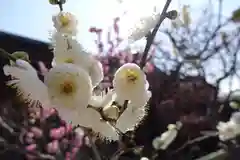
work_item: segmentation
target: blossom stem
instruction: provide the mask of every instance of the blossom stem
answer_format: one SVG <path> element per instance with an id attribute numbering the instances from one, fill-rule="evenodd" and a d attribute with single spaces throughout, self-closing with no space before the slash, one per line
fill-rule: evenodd
<path id="1" fill-rule="evenodd" d="M 150 32 L 147 36 L 147 42 L 144 50 L 143 55 L 140 62 L 140 67 L 143 68 L 144 68 L 146 61 L 148 53 L 153 42 L 157 32 L 164 19 L 166 18 L 167 10 L 171 2 L 171 0 L 167 0 L 163 9 L 161 13 L 160 18 L 158 22 L 154 28 L 152 32 Z"/>
<path id="2" fill-rule="evenodd" d="M 96 160 L 101 160 L 101 157 L 94 142 L 93 141 L 91 136 L 88 136 L 92 149 L 95 156 Z"/>
<path id="3" fill-rule="evenodd" d="M 60 11 L 63 11 L 63 5 L 61 1 L 62 0 L 59 0 L 58 4 Z"/>

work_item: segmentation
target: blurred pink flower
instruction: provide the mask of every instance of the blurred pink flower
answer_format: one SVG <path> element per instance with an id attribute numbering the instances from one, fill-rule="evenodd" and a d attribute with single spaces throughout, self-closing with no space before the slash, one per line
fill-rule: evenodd
<path id="1" fill-rule="evenodd" d="M 65 127 L 58 127 L 60 128 L 55 128 L 50 131 L 50 137 L 54 139 L 58 139 L 62 138 L 65 134 L 66 132 Z"/>
<path id="2" fill-rule="evenodd" d="M 26 159 L 29 160 L 36 160 L 36 156 L 30 155 L 31 154 L 26 154 Z"/>
<path id="3" fill-rule="evenodd" d="M 31 131 L 34 135 L 34 137 L 38 138 L 42 137 L 43 133 L 43 131 L 39 128 L 35 127 L 33 127 L 30 129 Z"/>
<path id="4" fill-rule="evenodd" d="M 32 151 L 36 149 L 37 145 L 35 144 L 31 144 L 27 146 L 26 147 L 27 152 L 28 151 Z"/>
<path id="5" fill-rule="evenodd" d="M 72 160 L 72 157 L 70 152 L 66 152 L 65 159 L 66 160 Z"/>
<path id="6" fill-rule="evenodd" d="M 66 127 L 66 133 L 70 133 L 71 132 L 73 128 L 71 124 L 67 124 Z"/>
<path id="7" fill-rule="evenodd" d="M 108 73 L 109 71 L 110 66 L 109 68 L 109 66 L 105 65 L 103 69 L 104 69 L 104 74 Z"/>
<path id="8" fill-rule="evenodd" d="M 54 140 L 53 142 L 47 144 L 47 152 L 50 153 L 56 153 L 59 149 L 59 144 L 58 140 Z"/>
<path id="9" fill-rule="evenodd" d="M 72 153 L 71 158 L 74 159 L 79 150 L 79 148 L 78 147 L 74 147 L 71 152 Z"/>
<path id="10" fill-rule="evenodd" d="M 25 137 L 25 139 L 24 139 L 26 143 L 31 144 L 35 142 L 35 140 L 34 139 L 29 137 Z"/>
<path id="11" fill-rule="evenodd" d="M 41 120 L 44 120 L 50 116 L 54 114 L 58 113 L 56 109 L 54 108 L 50 108 L 46 109 L 44 107 L 41 111 L 41 118 L 40 116 Z"/>

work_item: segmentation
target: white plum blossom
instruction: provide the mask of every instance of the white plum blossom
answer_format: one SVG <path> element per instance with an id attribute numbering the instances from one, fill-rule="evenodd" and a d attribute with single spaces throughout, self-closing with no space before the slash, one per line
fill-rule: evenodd
<path id="1" fill-rule="evenodd" d="M 135 23 L 133 27 L 129 29 L 128 34 L 128 39 L 133 42 L 139 40 L 144 37 L 155 27 L 157 23 L 160 18 L 160 14 L 155 14 L 155 13 L 150 16 L 142 17 L 136 22 L 138 23 Z"/>
<path id="2" fill-rule="evenodd" d="M 102 81 L 104 77 L 103 68 L 102 63 L 97 60 L 93 58 L 91 64 L 90 69 L 89 67 L 89 72 L 88 72 L 91 78 L 93 87 L 95 87 Z"/>
<path id="3" fill-rule="evenodd" d="M 147 94 L 139 98 L 137 102 L 137 98 L 135 102 L 129 102 L 126 109 L 125 110 L 118 119 L 117 124 L 116 122 L 116 127 L 122 131 L 123 132 L 128 131 L 126 130 L 132 129 L 138 124 L 139 124 L 146 114 L 146 110 L 145 106 L 151 96 L 151 92 L 149 91 L 145 91 L 147 92 L 143 92 L 143 94 Z M 118 97 L 116 97 L 116 101 L 121 105 L 125 102 L 118 100 Z"/>
<path id="4" fill-rule="evenodd" d="M 52 17 L 52 20 L 54 24 L 54 26 L 58 32 L 62 33 L 62 34 L 75 36 L 77 33 L 77 26 L 78 22 L 75 16 L 72 14 L 68 12 L 60 12 L 60 13 Z"/>
<path id="5" fill-rule="evenodd" d="M 109 90 L 107 93 L 101 92 L 100 95 L 93 95 L 91 98 L 91 102 L 90 100 L 89 105 L 99 108 L 101 107 L 105 107 L 111 105 L 114 100 L 115 102 L 116 96 L 116 95 L 114 91 L 113 90 Z"/>
<path id="6" fill-rule="evenodd" d="M 87 107 L 88 104 L 91 98 L 92 92 L 92 85 L 90 77 L 84 70 L 72 64 L 64 64 L 53 67 L 50 71 L 46 73 L 45 77 L 45 84 L 39 79 L 36 70 L 27 62 L 20 59 L 16 61 L 16 66 L 5 65 L 3 69 L 5 74 L 5 75 L 9 75 L 13 78 L 7 84 L 17 88 L 17 92 L 24 100 L 33 104 L 37 102 L 41 104 L 45 107 L 53 106 L 54 105 L 57 107 L 75 108 L 78 107 Z"/>
<path id="7" fill-rule="evenodd" d="M 28 102 L 30 106 L 32 105 L 36 105 L 40 103 L 44 105 L 48 105 L 49 103 L 48 97 L 47 88 L 42 81 L 38 78 L 37 71 L 27 62 L 23 60 L 19 59 L 17 59 L 15 64 L 14 66 L 6 65 L 3 68 L 4 74 L 7 76 L 11 76 L 13 80 L 8 81 L 7 84 L 17 89 L 17 93 L 24 101 Z"/>
<path id="8" fill-rule="evenodd" d="M 117 121 L 116 126 L 120 131 L 125 132 L 128 130 L 133 129 L 143 118 L 146 115 L 146 111 L 145 106 L 139 107 L 135 107 L 130 104 L 132 103 L 129 103 L 127 107 L 123 113 L 121 115 Z"/>
<path id="9" fill-rule="evenodd" d="M 118 140 L 119 138 L 118 134 L 117 133 L 111 125 L 107 122 L 103 120 L 101 120 L 102 118 L 100 114 L 97 110 L 101 108 L 103 109 L 103 114 L 108 118 L 114 119 L 118 117 L 118 111 L 115 107 L 111 105 L 115 98 L 115 94 L 114 92 L 110 90 L 107 94 L 96 96 L 98 95 L 93 95 L 89 104 L 92 107 L 82 108 L 77 112 L 71 111 L 65 112 L 64 116 L 62 117 L 68 121 L 70 121 L 74 124 L 79 124 L 85 127 L 89 127 L 94 130 L 92 131 L 98 132 L 103 136 L 108 139 L 111 140 Z M 68 113 L 70 114 L 65 114 Z"/>
<path id="10" fill-rule="evenodd" d="M 219 133 L 219 139 L 222 141 L 226 141 L 232 139 L 233 139 L 237 136 L 240 135 L 240 120 L 239 122 L 240 116 L 240 112 L 236 112 L 234 113 L 233 113 L 229 121 L 225 122 L 219 122 L 217 126 L 217 129 Z"/>
<path id="11" fill-rule="evenodd" d="M 53 66 L 66 63 L 69 63 L 77 65 L 82 68 L 90 75 L 92 82 L 93 87 L 95 87 L 102 81 L 103 77 L 103 68 L 101 63 L 97 60 L 89 53 L 86 52 L 82 46 L 76 39 L 72 39 L 71 37 L 67 37 L 56 33 L 57 34 L 53 34 L 52 41 L 54 49 L 53 48 L 54 57 L 52 63 Z"/>
<path id="12" fill-rule="evenodd" d="M 149 98 L 149 94 L 148 89 L 149 85 L 146 79 L 146 76 L 139 66 L 133 63 L 126 63 L 117 70 L 114 77 L 113 84 L 114 89 L 117 95 L 119 101 L 130 100 L 132 106 L 137 107 L 141 106 L 146 104 Z"/>
<path id="13" fill-rule="evenodd" d="M 54 57 L 52 64 L 53 66 L 65 63 L 70 63 L 78 65 L 83 68 L 88 70 L 91 65 L 90 61 L 91 57 L 91 55 L 85 51 L 81 44 L 75 39 L 72 38 L 67 36 L 64 36 L 58 33 L 54 33 L 52 36 L 53 53 Z"/>
<path id="14" fill-rule="evenodd" d="M 44 82 L 46 85 L 48 89 L 48 94 L 50 99 L 52 103 L 53 104 L 59 107 L 74 108 L 82 108 L 87 107 L 88 104 L 90 100 L 92 93 L 92 85 L 90 77 L 83 69 L 73 64 L 62 64 L 54 67 L 49 70 L 45 77 Z"/>
<path id="15" fill-rule="evenodd" d="M 119 108 L 116 106 L 111 104 L 116 100 L 116 95 L 114 91 L 112 90 L 110 90 L 106 93 L 108 94 L 97 95 L 93 95 L 89 104 L 90 105 L 96 108 L 102 108 L 103 114 L 108 118 L 115 120 L 117 120 L 119 116 Z"/>

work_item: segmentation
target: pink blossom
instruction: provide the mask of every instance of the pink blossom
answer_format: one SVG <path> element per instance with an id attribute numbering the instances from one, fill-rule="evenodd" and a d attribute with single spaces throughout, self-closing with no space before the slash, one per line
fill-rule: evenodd
<path id="1" fill-rule="evenodd" d="M 154 68 L 154 65 L 153 64 L 148 62 L 148 64 L 147 62 L 144 68 L 145 71 L 148 72 L 153 72 Z"/>
<path id="2" fill-rule="evenodd" d="M 28 132 L 26 135 L 26 137 L 33 138 L 34 137 L 34 133 L 32 132 Z"/>
<path id="3" fill-rule="evenodd" d="M 34 127 L 33 128 L 32 126 L 31 131 L 34 135 L 34 137 L 38 138 L 42 137 L 43 133 L 43 132 L 40 128 Z"/>
<path id="4" fill-rule="evenodd" d="M 63 137 L 65 135 L 66 131 L 65 132 L 65 127 L 58 127 L 60 128 L 55 128 L 50 131 L 50 137 L 55 139 L 59 139 Z"/>
<path id="5" fill-rule="evenodd" d="M 79 150 L 79 148 L 78 147 L 74 147 L 71 152 L 72 152 L 72 159 L 75 157 Z"/>
<path id="6" fill-rule="evenodd" d="M 65 159 L 66 160 L 72 160 L 71 153 L 70 152 L 66 152 Z"/>
<path id="7" fill-rule="evenodd" d="M 105 65 L 103 69 L 104 69 L 104 72 L 105 74 L 109 72 L 109 66 Z"/>
<path id="8" fill-rule="evenodd" d="M 66 133 L 70 133 L 71 132 L 73 128 L 72 129 L 72 125 L 68 124 L 67 123 L 66 129 Z"/>
<path id="9" fill-rule="evenodd" d="M 29 160 L 35 160 L 36 158 L 37 157 L 29 154 L 26 154 L 26 159 Z"/>
<path id="10" fill-rule="evenodd" d="M 35 142 L 33 138 L 34 137 L 34 133 L 30 132 L 29 131 L 26 135 L 25 140 L 28 144 L 31 144 Z"/>
<path id="11" fill-rule="evenodd" d="M 25 140 L 26 143 L 31 144 L 35 142 L 36 141 L 32 138 L 28 137 L 26 137 Z"/>
<path id="12" fill-rule="evenodd" d="M 37 145 L 35 144 L 31 144 L 27 146 L 26 147 L 27 152 L 28 151 L 32 151 L 36 149 Z"/>
<path id="13" fill-rule="evenodd" d="M 47 144 L 47 152 L 50 153 L 56 153 L 59 149 L 59 142 L 56 140 L 55 140 L 52 142 Z"/>

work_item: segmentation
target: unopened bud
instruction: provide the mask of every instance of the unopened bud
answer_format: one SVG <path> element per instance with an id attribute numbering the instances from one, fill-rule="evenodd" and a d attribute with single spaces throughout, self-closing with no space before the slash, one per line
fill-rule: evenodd
<path id="1" fill-rule="evenodd" d="M 66 2 L 66 0 L 49 0 L 49 3 L 53 5 L 58 5 L 60 3 L 61 4 L 65 4 Z"/>
<path id="2" fill-rule="evenodd" d="M 112 119 L 117 120 L 119 116 L 119 110 L 117 106 L 113 105 L 109 106 L 107 106 L 103 108 L 103 114 L 108 118 Z"/>
<path id="3" fill-rule="evenodd" d="M 25 61 L 29 62 L 30 60 L 29 61 L 29 57 L 28 53 L 27 53 L 23 51 L 18 51 L 14 52 L 11 54 L 14 58 L 19 59 L 25 60 Z M 10 60 L 10 64 L 13 65 L 16 63 L 12 61 L 11 62 Z"/>
<path id="4" fill-rule="evenodd" d="M 161 147 L 164 143 L 162 139 L 160 138 L 162 137 L 156 137 L 152 142 L 153 148 L 157 150 L 161 149 Z"/>
<path id="5" fill-rule="evenodd" d="M 170 11 L 166 13 L 166 17 L 172 20 L 175 20 L 177 18 L 178 14 L 179 13 L 175 10 L 171 10 L 173 11 Z"/>

